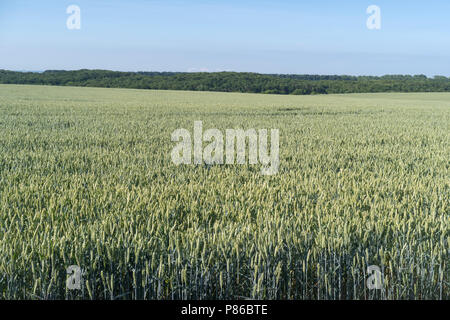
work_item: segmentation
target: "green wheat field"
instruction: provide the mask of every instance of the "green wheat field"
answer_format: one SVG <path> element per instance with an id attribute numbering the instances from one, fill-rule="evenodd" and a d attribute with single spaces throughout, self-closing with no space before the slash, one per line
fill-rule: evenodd
<path id="1" fill-rule="evenodd" d="M 450 299 L 450 293 L 450 173 L 450 93 L 366 94 L 299 96 L 34 86 L 0 85 L 0 299 Z M 260 174 L 260 165 L 174 165 L 171 160 L 171 133 L 180 127 L 192 131 L 195 120 L 203 121 L 203 128 L 280 129 L 280 164 L 278 175 L 266 176 Z M 81 290 L 71 290 L 66 287 L 67 268 L 72 265 L 81 266 L 83 273 Z M 382 289 L 370 290 L 367 285 L 367 267 L 377 265 L 382 270 Z"/>

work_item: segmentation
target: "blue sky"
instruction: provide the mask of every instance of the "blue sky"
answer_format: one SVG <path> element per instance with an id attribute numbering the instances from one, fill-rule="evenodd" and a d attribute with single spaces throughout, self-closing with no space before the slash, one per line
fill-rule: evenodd
<path id="1" fill-rule="evenodd" d="M 73 69 L 85 68 L 130 71 L 218 71 L 226 70 L 268 73 L 381 75 L 386 74 L 418 74 L 450 76 L 450 0 L 415 1 L 397 0 L 319 0 L 313 1 L 293 0 L 177 0 L 70 0 L 0 0 L 0 69 L 20 70 Z M 369 30 L 366 26 L 367 15 L 366 10 L 370 4 L 381 7 L 381 30 Z M 74 4 L 81 8 L 81 30 L 67 30 L 67 7 Z"/>

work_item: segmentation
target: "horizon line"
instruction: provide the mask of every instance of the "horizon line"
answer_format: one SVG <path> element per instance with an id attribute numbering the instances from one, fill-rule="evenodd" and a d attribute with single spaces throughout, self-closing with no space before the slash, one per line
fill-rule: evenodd
<path id="1" fill-rule="evenodd" d="M 419 76 L 424 76 L 428 79 L 432 79 L 437 77 L 441 77 L 450 78 L 450 76 L 448 76 L 437 74 L 433 75 L 419 74 L 404 74 L 396 73 L 379 75 L 357 74 L 339 74 L 311 73 L 268 73 L 249 71 L 235 71 L 231 70 L 213 71 L 200 70 L 198 71 L 155 71 L 150 70 L 130 71 L 118 70 L 89 68 L 73 69 L 57 69 L 35 70 L 17 70 L 1 69 L 0 67 L 0 71 L 16 72 L 25 73 L 29 73 L 60 72 L 65 72 L 88 71 L 103 71 L 125 73 L 162 73 L 185 74 L 193 74 L 202 73 L 206 74 L 223 73 L 253 74 L 273 76 L 335 76 L 366 77 L 372 77 L 401 76 L 412 76 L 410 77 Z"/>

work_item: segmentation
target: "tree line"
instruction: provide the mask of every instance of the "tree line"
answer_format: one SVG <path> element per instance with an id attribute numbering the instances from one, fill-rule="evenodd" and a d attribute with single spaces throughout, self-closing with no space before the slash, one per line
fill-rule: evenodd
<path id="1" fill-rule="evenodd" d="M 71 86 L 147 89 L 232 92 L 253 93 L 282 94 L 304 95 L 317 94 L 392 92 L 450 92 L 450 78 L 443 76 L 437 76 L 430 78 L 424 75 L 390 75 L 382 76 L 310 75 L 290 75 L 226 72 L 204 73 L 158 72 L 122 72 L 102 70 L 84 70 L 70 71 L 50 70 L 43 72 L 21 72 L 0 70 L 0 84 L 25 84 Z"/>

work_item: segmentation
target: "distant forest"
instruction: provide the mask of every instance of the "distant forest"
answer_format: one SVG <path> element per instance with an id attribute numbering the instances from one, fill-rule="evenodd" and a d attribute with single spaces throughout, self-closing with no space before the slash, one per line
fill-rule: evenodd
<path id="1" fill-rule="evenodd" d="M 315 94 L 356 93 L 387 92 L 450 92 L 450 78 L 439 76 L 429 78 L 424 75 L 389 75 L 378 77 L 373 76 L 295 75 L 264 74 L 228 72 L 204 73 L 150 72 L 121 72 L 101 70 L 89 70 L 67 71 L 50 70 L 43 72 L 20 72 L 0 70 L 0 84 L 25 84 L 71 86 L 147 89 L 209 91 L 253 93 L 305 95 Z"/>

